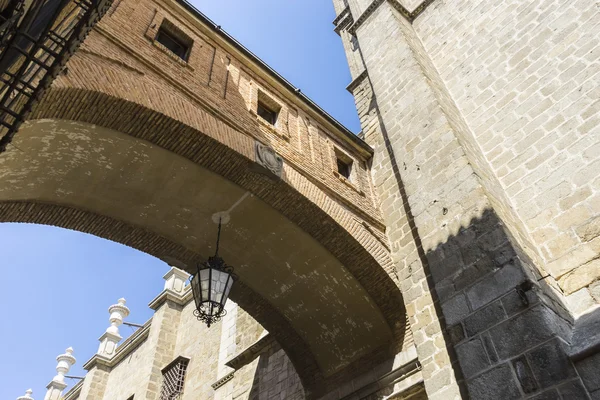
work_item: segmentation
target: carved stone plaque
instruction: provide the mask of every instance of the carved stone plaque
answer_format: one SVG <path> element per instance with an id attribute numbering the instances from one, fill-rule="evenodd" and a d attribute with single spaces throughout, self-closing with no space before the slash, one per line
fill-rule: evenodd
<path id="1" fill-rule="evenodd" d="M 277 178 L 281 178 L 283 170 L 283 160 L 272 148 L 261 143 L 257 141 L 255 143 L 255 159 L 256 163 L 265 169 Z"/>

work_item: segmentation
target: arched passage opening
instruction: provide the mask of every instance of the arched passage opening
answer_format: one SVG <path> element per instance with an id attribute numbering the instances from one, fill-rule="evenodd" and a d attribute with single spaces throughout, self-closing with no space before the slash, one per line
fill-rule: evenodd
<path id="1" fill-rule="evenodd" d="M 64 90 L 49 94 L 59 104 L 57 97 L 71 95 L 69 103 L 83 106 L 75 109 L 46 109 L 24 127 L 13 149 L 0 159 L 0 221 L 41 223 L 78 230 L 122 243 L 167 261 L 188 265 L 213 253 L 216 227 L 212 221 L 212 214 L 230 209 L 231 220 L 224 232 L 221 253 L 241 278 L 230 296 L 277 339 L 292 361 L 309 397 L 324 393 L 396 353 L 403 346 L 405 319 L 399 290 L 377 258 L 330 215 L 290 184 L 296 177 L 293 170 L 284 169 L 284 180 L 274 181 L 253 171 L 252 140 L 242 135 L 232 137 L 217 130 L 212 138 L 164 116 L 127 102 L 103 95 Z M 99 109 L 122 110 L 124 117 L 100 119 Z M 116 131 L 120 118 L 128 120 L 124 131 Z"/>

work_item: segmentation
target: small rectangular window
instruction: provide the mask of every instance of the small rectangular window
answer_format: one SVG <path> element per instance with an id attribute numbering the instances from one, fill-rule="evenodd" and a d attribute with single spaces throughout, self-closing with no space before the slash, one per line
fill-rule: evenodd
<path id="1" fill-rule="evenodd" d="M 351 172 L 351 165 L 339 159 L 337 159 L 337 165 L 338 173 L 342 176 L 348 179 L 350 178 Z"/>
<path id="2" fill-rule="evenodd" d="M 189 363 L 189 359 L 183 357 L 179 357 L 162 370 L 163 379 L 160 396 L 160 400 L 174 400 L 179 398 L 183 391 L 186 371 Z"/>
<path id="3" fill-rule="evenodd" d="M 258 97 L 257 114 L 263 119 L 273 126 L 276 124 L 281 107 L 277 102 L 261 91 L 259 89 Z"/>
<path id="4" fill-rule="evenodd" d="M 192 39 L 190 38 L 177 28 L 171 23 L 165 20 L 158 30 L 155 40 L 160 43 L 173 53 L 185 61 L 187 61 L 192 44 Z"/>
<path id="5" fill-rule="evenodd" d="M 351 180 L 353 163 L 352 159 L 342 152 L 336 149 L 335 152 L 337 167 L 337 171 L 339 175 L 349 180 Z"/>
<path id="6" fill-rule="evenodd" d="M 265 105 L 260 102 L 258 104 L 257 114 L 272 125 L 275 125 L 277 120 L 277 113 L 274 111 L 270 109 Z"/>

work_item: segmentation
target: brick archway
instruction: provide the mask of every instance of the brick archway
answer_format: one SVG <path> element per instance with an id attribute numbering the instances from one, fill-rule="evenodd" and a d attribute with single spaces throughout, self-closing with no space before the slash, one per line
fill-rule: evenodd
<path id="1" fill-rule="evenodd" d="M 217 174 L 256 196 L 313 238 L 344 266 L 368 294 L 381 312 L 392 333 L 393 340 L 375 351 L 350 360 L 344 368 L 334 373 L 324 374 L 305 340 L 293 329 L 288 320 L 261 295 L 242 283 L 231 297 L 277 338 L 295 366 L 307 393 L 316 396 L 325 392 L 396 353 L 403 344 L 406 327 L 401 295 L 391 276 L 391 262 L 381 238 L 366 229 L 340 204 L 327 196 L 295 170 L 286 165 L 283 178 L 278 182 L 254 171 L 254 139 L 237 131 L 217 118 L 210 116 L 201 124 L 204 129 L 200 130 L 143 105 L 99 92 L 73 88 L 58 87 L 50 90 L 44 102 L 34 111 L 33 120 L 58 120 L 77 121 L 114 130 L 165 149 Z M 41 223 L 79 230 L 119 242 L 161 258 L 172 257 L 187 263 L 199 258 L 197 253 L 142 226 L 136 226 L 81 208 L 28 198 L 0 202 L 0 221 Z"/>

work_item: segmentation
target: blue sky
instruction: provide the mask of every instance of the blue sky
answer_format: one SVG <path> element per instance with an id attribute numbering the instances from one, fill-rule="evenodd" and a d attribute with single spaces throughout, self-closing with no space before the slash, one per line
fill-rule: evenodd
<path id="1" fill-rule="evenodd" d="M 4 305 L 3 322 L 0 332 L 0 343 L 4 346 L 0 371 L 3 382 L 0 386 L 0 399 L 14 400 L 31 387 L 37 400 L 43 399 L 46 385 L 55 374 L 55 357 L 70 346 L 74 347 L 77 363 L 69 374 L 79 376 L 86 374 L 82 366 L 97 350 L 98 338 L 109 325 L 107 308 L 121 297 L 125 297 L 131 310 L 128 322 L 143 323 L 153 315 L 147 305 L 163 288 L 162 275 L 169 269 L 164 263 L 148 255 L 115 243 L 85 234 L 52 227 L 20 224 L 0 224 L 0 242 L 2 247 L 3 301 Z M 340 38 L 333 32 L 334 11 L 330 0 L 194 0 L 193 4 L 316 102 L 355 133 L 360 129 L 352 97 L 345 90 L 350 78 Z M 124 325 L 120 331 L 125 337 L 133 331 Z"/>

